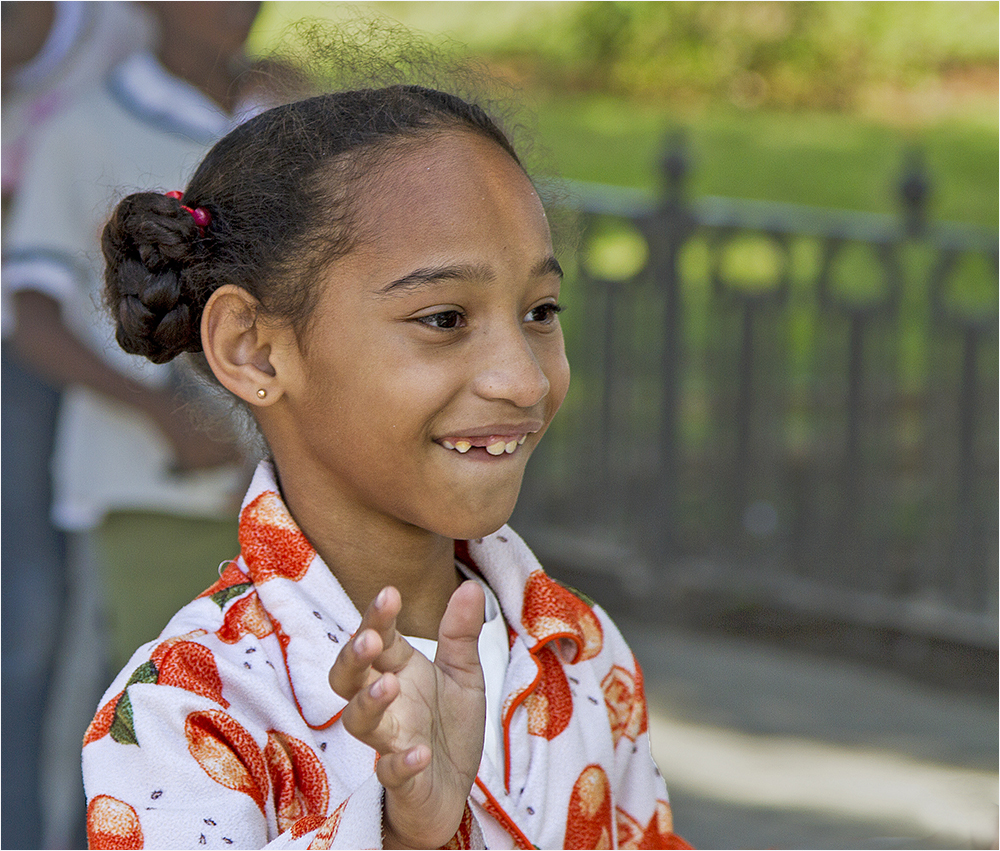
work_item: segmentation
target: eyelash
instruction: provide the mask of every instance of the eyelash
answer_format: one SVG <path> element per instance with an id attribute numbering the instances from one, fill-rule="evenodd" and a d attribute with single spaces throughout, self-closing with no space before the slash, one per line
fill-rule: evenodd
<path id="1" fill-rule="evenodd" d="M 551 324 L 565 308 L 559 303 L 546 303 L 536 307 L 529 311 L 529 315 L 538 311 L 545 311 L 545 318 L 537 321 L 547 324 Z"/>
<path id="2" fill-rule="evenodd" d="M 416 318 L 416 321 L 428 327 L 440 330 L 453 330 L 460 327 L 456 322 L 464 319 L 464 314 L 457 310 L 448 310 Z M 562 305 L 555 303 L 546 303 L 533 308 L 528 314 L 529 316 L 539 311 L 544 311 L 544 318 L 534 320 L 540 324 L 550 325 L 564 309 Z M 444 324 L 443 319 L 450 324 Z"/>

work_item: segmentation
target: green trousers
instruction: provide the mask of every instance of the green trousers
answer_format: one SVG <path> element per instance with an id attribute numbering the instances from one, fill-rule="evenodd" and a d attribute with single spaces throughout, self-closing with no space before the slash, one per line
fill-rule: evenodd
<path id="1" fill-rule="evenodd" d="M 237 518 L 222 520 L 181 517 L 145 512 L 117 512 L 108 516 L 96 533 L 97 556 L 103 567 L 111 662 L 114 671 L 120 670 L 134 651 L 142 644 L 155 638 L 174 614 L 218 579 L 220 562 L 226 562 L 238 555 Z"/>

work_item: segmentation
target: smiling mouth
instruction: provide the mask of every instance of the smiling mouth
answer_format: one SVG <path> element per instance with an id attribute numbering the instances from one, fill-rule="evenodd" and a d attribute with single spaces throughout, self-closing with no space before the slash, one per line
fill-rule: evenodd
<path id="1" fill-rule="evenodd" d="M 513 454 L 526 440 L 527 434 L 519 435 L 493 435 L 486 437 L 441 439 L 438 443 L 446 449 L 465 454 L 474 448 L 483 448 L 490 456 L 499 456 L 505 454 Z"/>

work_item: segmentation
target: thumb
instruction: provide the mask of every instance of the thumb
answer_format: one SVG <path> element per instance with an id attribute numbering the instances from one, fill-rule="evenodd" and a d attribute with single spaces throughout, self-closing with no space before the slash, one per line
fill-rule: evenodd
<path id="1" fill-rule="evenodd" d="M 434 662 L 454 677 L 471 678 L 483 682 L 478 650 L 478 638 L 484 623 L 485 597 L 483 590 L 478 583 L 468 579 L 452 594 L 439 627 L 438 647 Z"/>

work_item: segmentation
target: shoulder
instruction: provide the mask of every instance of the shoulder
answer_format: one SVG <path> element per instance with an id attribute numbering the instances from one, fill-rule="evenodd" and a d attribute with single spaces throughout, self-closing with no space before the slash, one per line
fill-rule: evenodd
<path id="1" fill-rule="evenodd" d="M 85 744 L 107 735 L 125 744 L 135 738 L 131 691 L 134 686 L 155 686 L 173 690 L 186 706 L 194 696 L 227 711 L 233 703 L 245 700 L 247 694 L 262 694 L 273 690 L 273 679 L 284 666 L 275 664 L 271 657 L 280 656 L 280 647 L 271 647 L 262 640 L 275 634 L 275 626 L 260 603 L 254 585 L 232 562 L 217 582 L 176 614 L 157 639 L 140 647 L 112 683 L 85 739 Z M 272 688 L 246 690 L 242 682 L 251 677 L 260 682 L 259 670 L 262 666 L 270 669 L 266 679 L 272 682 Z"/>

